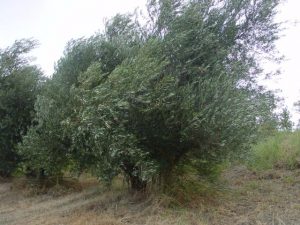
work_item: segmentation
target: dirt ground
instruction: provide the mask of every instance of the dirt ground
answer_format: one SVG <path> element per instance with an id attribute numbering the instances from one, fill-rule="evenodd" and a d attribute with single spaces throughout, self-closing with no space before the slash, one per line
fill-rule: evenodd
<path id="1" fill-rule="evenodd" d="M 151 197 L 146 199 L 135 196 L 130 196 L 126 191 L 119 189 L 107 191 L 97 185 L 90 185 L 81 191 L 72 192 L 57 196 L 51 193 L 36 195 L 29 194 L 21 189 L 15 188 L 15 183 L 11 181 L 0 181 L 0 225 L 119 225 L 123 224 L 148 225 L 190 224 L 195 225 L 300 225 L 300 170 L 288 171 L 282 170 L 268 171 L 261 174 L 256 174 L 241 166 L 237 166 L 225 172 L 222 176 L 222 185 L 217 196 L 210 202 L 204 201 L 190 208 L 168 207 L 164 205 L 165 200 Z"/>

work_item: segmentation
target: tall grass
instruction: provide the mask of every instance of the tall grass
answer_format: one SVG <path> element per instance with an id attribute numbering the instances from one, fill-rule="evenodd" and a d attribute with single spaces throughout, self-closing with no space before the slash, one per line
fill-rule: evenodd
<path id="1" fill-rule="evenodd" d="M 272 169 L 278 167 L 290 169 L 294 169 L 295 167 L 299 166 L 300 160 L 300 130 L 295 132 L 279 132 L 254 146 L 253 147 L 253 153 L 250 159 L 249 165 L 253 169 L 258 171 L 263 170 Z"/>

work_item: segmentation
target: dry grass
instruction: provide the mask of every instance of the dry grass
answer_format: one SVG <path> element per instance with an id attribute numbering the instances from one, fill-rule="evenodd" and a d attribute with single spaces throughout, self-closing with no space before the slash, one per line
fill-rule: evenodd
<path id="1" fill-rule="evenodd" d="M 223 190 L 219 189 L 214 198 L 211 194 L 216 192 L 204 190 L 200 197 L 193 199 L 192 204 L 187 206 L 174 205 L 175 198 L 159 195 L 146 197 L 139 195 L 130 195 L 119 181 L 112 190 L 106 190 L 93 181 L 81 182 L 83 190 L 79 192 L 68 192 L 63 195 L 57 196 L 50 193 L 39 195 L 26 195 L 19 189 L 12 189 L 13 182 L 9 181 L 0 183 L 0 225 L 71 225 L 121 225 L 125 224 L 144 225 L 172 225 L 177 224 L 188 225 L 300 225 L 300 171 L 273 170 L 258 175 L 240 166 L 229 170 L 222 175 Z"/>

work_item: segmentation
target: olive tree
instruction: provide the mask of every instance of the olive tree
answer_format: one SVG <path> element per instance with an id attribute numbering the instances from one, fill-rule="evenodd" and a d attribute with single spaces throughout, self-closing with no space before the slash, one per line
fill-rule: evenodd
<path id="1" fill-rule="evenodd" d="M 245 149 L 256 139 L 260 122 L 271 116 L 271 103 L 272 95 L 257 84 L 256 79 L 262 71 L 257 59 L 267 54 L 271 56 L 274 49 L 274 41 L 278 39 L 279 24 L 274 23 L 273 19 L 279 2 L 266 0 L 256 1 L 166 1 L 149 1 L 148 7 L 152 23 L 148 28 L 144 41 L 135 55 L 130 55 L 119 65 L 109 72 L 103 70 L 102 61 L 93 64 L 81 75 L 79 85 L 74 89 L 74 95 L 79 107 L 73 117 L 65 121 L 68 128 L 73 130 L 73 142 L 82 149 L 81 154 L 90 156 L 92 168 L 99 172 L 100 176 L 109 180 L 121 171 L 128 178 L 133 189 L 142 189 L 156 176 L 166 181 L 176 166 L 183 162 L 192 161 L 202 170 L 209 170 L 209 167 L 227 157 L 232 152 L 236 154 Z"/>
<path id="2" fill-rule="evenodd" d="M 31 59 L 26 56 L 37 44 L 37 42 L 33 40 L 25 39 L 16 41 L 13 45 L 4 49 L 0 49 L 0 176 L 9 176 L 17 166 L 20 158 L 16 151 L 16 146 L 22 139 L 22 135 L 26 134 L 28 127 L 32 124 L 32 120 L 34 116 L 34 103 L 39 92 L 42 79 L 40 70 L 35 66 L 31 64 Z"/>
<path id="3" fill-rule="evenodd" d="M 228 157 L 249 149 L 249 145 L 257 139 L 261 124 L 273 118 L 272 114 L 274 95 L 257 84 L 257 77 L 263 72 L 259 64 L 259 59 L 267 56 L 276 60 L 274 41 L 279 38 L 279 24 L 273 22 L 279 0 L 215 0 L 192 0 L 188 1 L 170 0 L 150 0 L 148 4 L 149 20 L 144 27 L 131 16 L 118 15 L 107 22 L 105 31 L 89 38 L 72 41 L 67 47 L 65 56 L 58 62 L 57 69 L 50 83 L 54 83 L 57 88 L 50 88 L 48 93 L 37 101 L 37 126 L 31 128 L 37 130 L 26 137 L 23 148 L 31 163 L 34 159 L 44 164 L 39 166 L 60 171 L 64 168 L 72 166 L 80 171 L 89 170 L 108 183 L 121 172 L 128 180 L 134 190 L 144 190 L 151 181 L 156 180 L 168 183 L 173 173 L 180 165 L 188 163 L 198 168 L 200 173 L 209 173 L 212 167 Z M 46 137 L 50 137 L 49 146 L 38 150 L 39 142 Z M 45 153 L 46 158 L 51 160 L 51 164 L 46 164 L 38 158 Z M 35 148 L 31 148 L 32 140 L 36 140 Z M 55 119 L 55 126 L 50 126 Z"/>

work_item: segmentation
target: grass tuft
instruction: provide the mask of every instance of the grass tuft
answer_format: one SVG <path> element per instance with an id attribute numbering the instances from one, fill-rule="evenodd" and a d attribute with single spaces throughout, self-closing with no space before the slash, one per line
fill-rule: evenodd
<path id="1" fill-rule="evenodd" d="M 300 167 L 300 132 L 299 131 L 295 132 L 279 132 L 273 136 L 259 143 L 253 147 L 253 154 L 249 162 L 250 168 L 257 171 L 262 171 L 270 169 L 282 168 L 289 169 L 294 169 Z"/>

